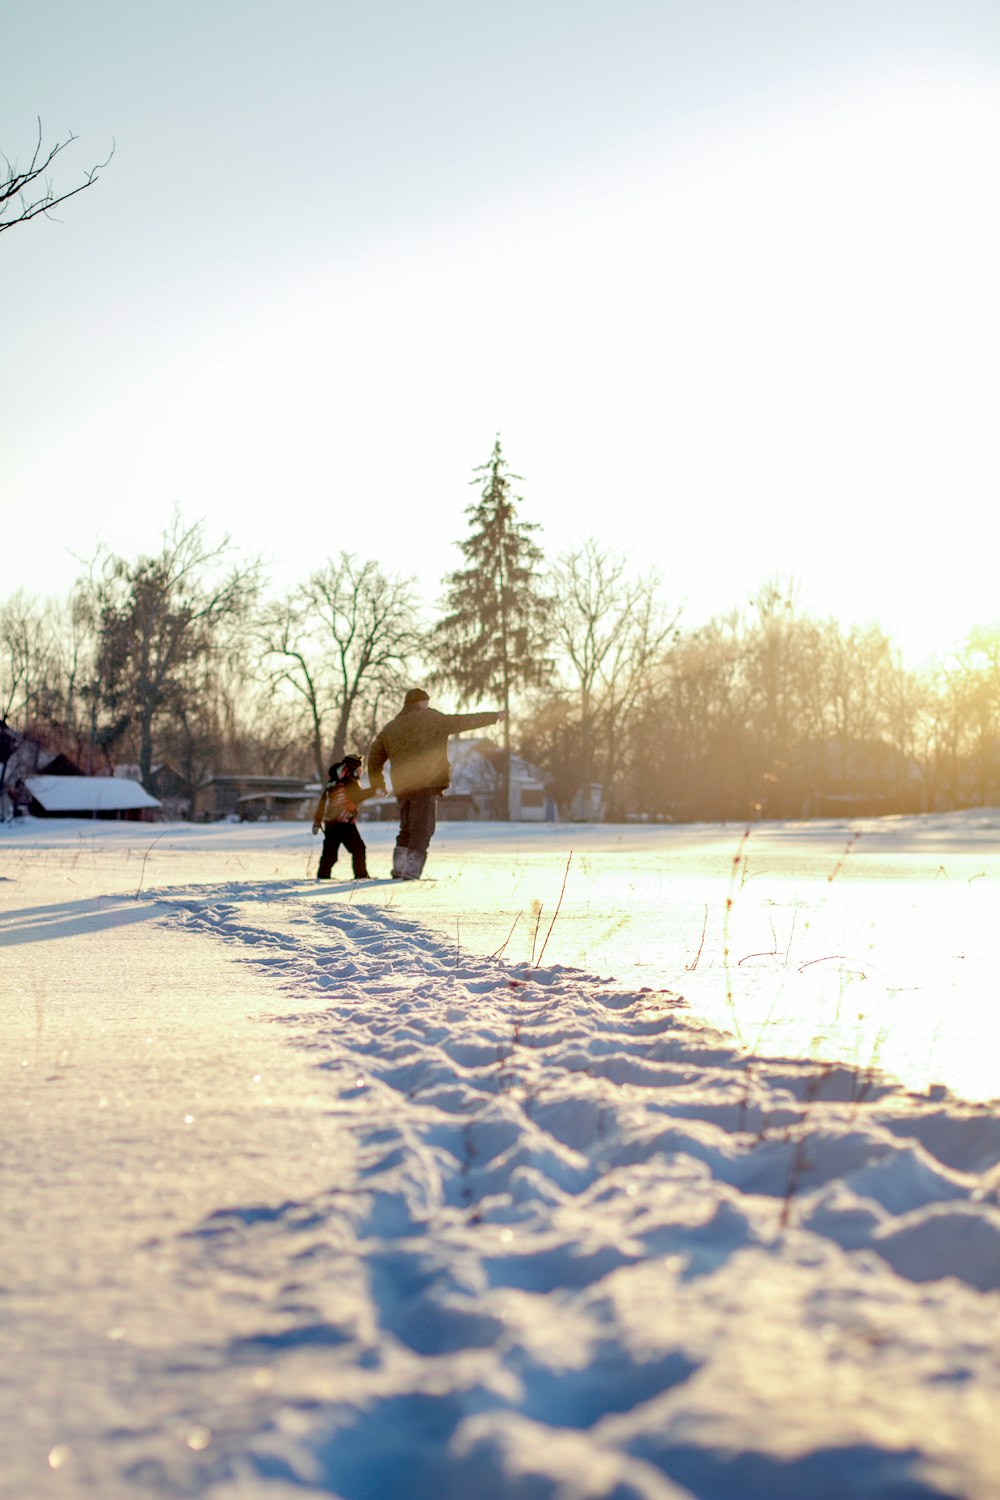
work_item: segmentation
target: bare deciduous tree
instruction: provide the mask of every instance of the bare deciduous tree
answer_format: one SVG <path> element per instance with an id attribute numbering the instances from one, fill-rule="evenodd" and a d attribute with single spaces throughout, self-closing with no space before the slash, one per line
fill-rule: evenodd
<path id="1" fill-rule="evenodd" d="M 676 629 L 680 611 L 667 609 L 661 598 L 659 580 L 655 572 L 642 577 L 630 575 L 626 559 L 592 538 L 559 560 L 552 570 L 549 588 L 553 600 L 550 621 L 555 641 L 574 680 L 579 705 L 580 759 L 580 789 L 584 817 L 589 816 L 590 786 L 598 773 L 608 792 L 620 758 L 616 751 L 616 740 L 628 718 L 654 686 L 657 668 Z"/>
<path id="2" fill-rule="evenodd" d="M 645 795 L 639 801 L 648 813 L 688 819 L 696 816 L 727 817 L 744 811 L 747 749 L 747 691 L 742 678 L 743 652 L 736 615 L 713 621 L 680 638 L 667 654 L 665 683 L 638 727 L 638 748 L 646 763 Z"/>
<path id="3" fill-rule="evenodd" d="M 324 779 L 329 758 L 338 759 L 345 753 L 350 735 L 363 747 L 374 737 L 386 700 L 398 698 L 409 662 L 419 649 L 421 637 L 416 618 L 412 581 L 386 576 L 377 563 L 342 553 L 302 585 L 263 613 L 258 634 L 265 656 L 265 670 L 272 686 L 289 690 L 307 712 L 317 775 Z"/>
<path id="4" fill-rule="evenodd" d="M 952 716 L 959 730 L 955 737 L 965 774 L 964 788 L 954 785 L 953 795 L 957 801 L 963 794 L 981 805 L 989 805 L 1000 799 L 1000 626 L 973 628 L 944 676 L 944 694 L 954 705 Z"/>
<path id="5" fill-rule="evenodd" d="M 37 141 L 30 161 L 23 170 L 5 156 L 0 156 L 6 168 L 6 175 L 0 178 L 0 233 L 41 215 L 49 215 L 55 207 L 95 184 L 101 171 L 108 165 L 114 153 L 114 145 L 105 160 L 86 170 L 83 181 L 65 191 L 57 192 L 47 174 L 52 162 L 78 138 L 72 132 L 63 140 L 48 148 L 43 145 L 42 125 L 39 118 Z"/>
<path id="6" fill-rule="evenodd" d="M 29 597 L 19 590 L 0 606 L 0 718 L 15 720 L 22 725 L 34 724 L 47 715 L 57 681 L 58 633 L 53 605 Z"/>
<path id="7" fill-rule="evenodd" d="M 227 633 L 233 622 L 245 616 L 257 588 L 257 565 L 234 567 L 219 577 L 218 568 L 229 548 L 228 537 L 216 546 L 206 542 L 201 522 L 186 527 L 176 513 L 158 556 L 130 562 L 106 553 L 92 574 L 99 646 L 97 679 L 103 695 L 103 709 L 108 720 L 131 725 L 142 784 L 149 785 L 158 725 L 171 720 L 181 724 L 184 712 L 190 713 L 204 684 L 206 662 L 230 645 Z"/>

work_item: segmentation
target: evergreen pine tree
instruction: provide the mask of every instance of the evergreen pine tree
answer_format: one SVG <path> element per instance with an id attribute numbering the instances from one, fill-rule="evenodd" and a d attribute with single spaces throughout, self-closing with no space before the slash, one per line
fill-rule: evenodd
<path id="1" fill-rule="evenodd" d="M 542 683 L 552 670 L 546 655 L 545 619 L 548 602 L 541 588 L 538 569 L 544 557 L 532 534 L 540 528 L 518 519 L 516 509 L 521 499 L 513 494 L 512 482 L 524 482 L 508 470 L 498 435 L 489 461 L 473 471 L 471 483 L 480 487 L 480 499 L 465 510 L 471 524 L 468 536 L 458 544 L 467 564 L 445 578 L 444 616 L 432 633 L 430 646 L 436 684 L 454 689 L 461 706 L 490 697 L 505 711 L 498 811 L 502 818 L 510 815 L 510 699 L 517 689 Z"/>

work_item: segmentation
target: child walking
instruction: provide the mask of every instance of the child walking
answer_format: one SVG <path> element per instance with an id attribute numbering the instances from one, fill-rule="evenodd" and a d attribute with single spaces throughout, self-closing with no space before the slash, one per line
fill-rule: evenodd
<path id="1" fill-rule="evenodd" d="M 312 827 L 313 835 L 323 830 L 324 838 L 317 874 L 317 879 L 329 879 L 341 845 L 347 849 L 352 857 L 354 879 L 369 879 L 366 862 L 366 846 L 356 823 L 358 808 L 363 801 L 376 794 L 373 788 L 361 788 L 358 777 L 363 763 L 361 756 L 349 755 L 329 767 L 329 779 L 316 807 Z"/>

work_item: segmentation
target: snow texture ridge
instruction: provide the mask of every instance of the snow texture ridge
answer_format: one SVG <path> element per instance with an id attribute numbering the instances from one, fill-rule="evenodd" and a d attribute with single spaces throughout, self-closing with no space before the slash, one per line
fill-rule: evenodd
<path id="1" fill-rule="evenodd" d="M 0 954 L 7 1045 L 0 1057 L 0 1193 L 2 1500 L 319 1500 L 996 1500 L 1000 1492 L 1000 1112 L 921 1078 L 992 1079 L 992 930 L 1000 814 L 890 821 L 863 830 L 782 827 L 745 834 L 742 829 L 444 829 L 426 882 L 314 882 L 316 845 L 297 827 L 16 826 L 0 848 Z M 908 1032 L 893 1056 L 928 1052 L 939 1027 L 952 1073 L 880 1073 L 878 1049 L 830 1023 L 863 1011 Z M 393 829 L 371 827 L 371 868 L 387 868 Z M 554 933 L 570 835 L 579 854 Z M 788 1019 L 807 1046 L 786 1045 Z"/>
<path id="2" fill-rule="evenodd" d="M 319 1201 L 274 1215 L 251 1203 L 202 1227 L 215 1253 L 253 1255 L 256 1236 L 299 1235 L 300 1305 L 262 1333 L 258 1357 L 321 1352 L 332 1395 L 301 1437 L 280 1424 L 256 1436 L 242 1460 L 253 1471 L 360 1500 L 386 1495 L 607 1496 L 996 1496 L 1000 1479 L 991 1436 L 1000 1398 L 1000 1214 L 996 1186 L 1000 1131 L 988 1111 L 913 1098 L 870 1071 L 742 1058 L 730 1038 L 692 1022 L 671 993 L 621 993 L 575 971 L 476 960 L 373 904 L 305 904 L 289 884 L 267 882 L 209 893 L 202 888 L 150 893 L 179 925 L 218 936 L 281 984 L 290 1003 L 282 1022 L 323 1072 L 329 1107 L 353 1140 L 354 1178 Z"/>

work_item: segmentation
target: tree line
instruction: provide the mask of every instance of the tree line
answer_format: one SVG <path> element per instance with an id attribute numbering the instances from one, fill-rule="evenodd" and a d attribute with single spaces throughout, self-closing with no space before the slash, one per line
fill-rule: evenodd
<path id="1" fill-rule="evenodd" d="M 167 762 L 194 789 L 219 772 L 324 778 L 328 763 L 366 745 L 415 681 L 462 707 L 484 703 L 507 709 L 496 764 L 496 816 L 506 816 L 512 755 L 538 769 L 561 817 L 692 821 L 918 811 L 1000 803 L 1000 628 L 976 630 L 945 665 L 919 670 L 904 668 L 899 651 L 878 625 L 848 625 L 801 610 L 790 588 L 768 581 L 747 606 L 688 630 L 655 570 L 636 574 L 622 555 L 593 537 L 557 558 L 546 557 L 536 526 L 520 518 L 521 501 L 498 439 L 487 463 L 474 472 L 460 567 L 445 577 L 435 619 L 423 616 L 413 580 L 389 575 L 377 561 L 342 552 L 282 595 L 270 592 L 262 563 L 236 559 L 230 543 L 175 515 L 156 555 L 129 560 L 101 548 L 65 600 L 40 600 L 16 592 L 0 604 L 0 720 L 93 773 L 131 764 L 148 788 L 157 765 Z"/>

